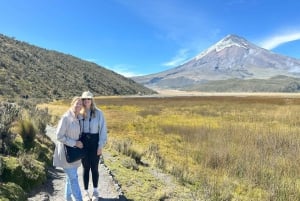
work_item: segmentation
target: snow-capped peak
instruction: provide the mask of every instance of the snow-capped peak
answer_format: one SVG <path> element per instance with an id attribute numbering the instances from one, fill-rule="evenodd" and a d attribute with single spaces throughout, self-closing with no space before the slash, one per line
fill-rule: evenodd
<path id="1" fill-rule="evenodd" d="M 226 48 L 233 46 L 235 46 L 243 48 L 247 48 L 247 42 L 241 38 L 237 37 L 239 36 L 232 35 L 228 35 L 223 39 L 221 40 L 217 43 L 206 50 L 202 52 L 194 58 L 197 60 L 201 59 L 203 57 L 209 53 L 209 52 L 214 51 L 218 52 Z"/>

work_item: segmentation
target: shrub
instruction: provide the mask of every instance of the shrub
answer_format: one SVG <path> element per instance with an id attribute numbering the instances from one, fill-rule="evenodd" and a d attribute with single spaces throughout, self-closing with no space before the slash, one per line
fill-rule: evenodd
<path id="1" fill-rule="evenodd" d="M 9 129 L 12 122 L 16 119 L 17 119 L 19 112 L 19 107 L 15 104 L 10 103 L 0 102 L 0 153 L 4 154 L 7 152 L 8 144 L 10 140 L 9 135 Z"/>
<path id="2" fill-rule="evenodd" d="M 0 200 L 3 201 L 23 201 L 27 200 L 26 198 L 26 194 L 22 188 L 18 185 L 14 183 L 10 182 L 6 183 L 0 183 Z"/>
<path id="3" fill-rule="evenodd" d="M 40 132 L 38 133 L 45 134 L 46 131 L 46 127 L 48 123 L 49 123 L 51 118 L 49 114 L 48 115 L 48 110 L 46 109 L 35 109 L 34 112 L 33 121 L 37 127 L 38 131 Z"/>
<path id="4" fill-rule="evenodd" d="M 35 145 L 33 151 L 35 153 L 37 160 L 44 162 L 46 165 L 50 166 L 52 165 L 53 151 L 55 147 L 55 145 L 48 136 L 44 135 L 37 135 L 35 141 Z"/>
<path id="5" fill-rule="evenodd" d="M 145 153 L 146 157 L 147 157 L 158 167 L 162 169 L 166 168 L 165 167 L 165 160 L 161 155 L 159 152 L 159 145 L 155 144 L 151 143 Z"/>
<path id="6" fill-rule="evenodd" d="M 38 109 L 35 107 L 33 102 L 23 101 L 19 101 L 18 105 L 14 103 L 8 103 L 0 102 L 0 182 L 0 201 L 12 200 L 21 201 L 26 200 L 26 195 L 24 191 L 29 191 L 46 181 L 46 171 L 45 167 L 52 164 L 52 158 L 54 146 L 53 142 L 45 134 L 46 127 L 50 120 L 50 117 L 47 110 Z"/>
<path id="7" fill-rule="evenodd" d="M 46 172 L 43 163 L 36 160 L 32 156 L 23 154 L 18 157 L 20 158 L 12 157 L 4 157 L 2 158 L 3 162 L 3 170 L 1 178 L 3 179 L 3 182 L 11 182 L 15 183 L 20 186 L 25 190 L 30 190 L 46 181 Z"/>
<path id="8" fill-rule="evenodd" d="M 141 153 L 136 149 L 132 146 L 132 142 L 129 140 L 124 140 L 120 141 L 114 141 L 112 144 L 112 148 L 121 153 L 132 158 L 137 164 L 142 164 L 141 160 L 142 156 L 142 153 Z"/>
<path id="9" fill-rule="evenodd" d="M 8 155 L 17 156 L 17 155 L 19 152 L 23 152 L 24 150 L 23 140 L 21 136 L 19 134 L 9 133 L 9 138 L 7 143 L 6 152 Z"/>
<path id="10" fill-rule="evenodd" d="M 138 164 L 137 164 L 135 160 L 131 158 L 126 158 L 128 159 L 125 159 L 122 161 L 122 165 L 127 168 L 130 169 L 135 170 L 139 170 Z"/>
<path id="11" fill-rule="evenodd" d="M 23 140 L 24 144 L 24 148 L 28 150 L 34 146 L 34 141 L 36 134 L 36 130 L 33 124 L 30 120 L 24 119 L 26 120 L 19 120 L 19 121 L 17 125 L 17 131 L 21 136 Z"/>

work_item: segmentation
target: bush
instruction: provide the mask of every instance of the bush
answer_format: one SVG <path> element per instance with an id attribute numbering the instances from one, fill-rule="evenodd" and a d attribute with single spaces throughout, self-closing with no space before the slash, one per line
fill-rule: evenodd
<path id="1" fill-rule="evenodd" d="M 7 151 L 8 146 L 10 139 L 8 133 L 9 135 L 9 129 L 12 122 L 16 119 L 17 119 L 19 112 L 19 107 L 17 107 L 17 105 L 10 103 L 0 102 L 0 153 L 5 154 Z"/>
<path id="2" fill-rule="evenodd" d="M 0 200 L 3 201 L 23 201 L 27 200 L 26 195 L 26 194 L 22 188 L 18 185 L 14 183 L 10 182 L 6 183 L 0 183 Z"/>
<path id="3" fill-rule="evenodd" d="M 146 157 L 150 159 L 156 166 L 162 169 L 165 169 L 166 164 L 165 161 L 164 157 L 162 157 L 162 155 L 160 153 L 159 149 L 159 145 L 157 144 L 152 144 L 154 143 L 150 144 L 148 148 L 145 153 Z"/>
<path id="4" fill-rule="evenodd" d="M 23 140 L 21 136 L 18 134 L 9 133 L 9 139 L 7 143 L 6 153 L 9 155 L 16 156 L 19 152 L 23 152 L 24 150 Z"/>
<path id="5" fill-rule="evenodd" d="M 2 177 L 3 182 L 11 182 L 15 183 L 20 186 L 25 190 L 30 190 L 46 181 L 46 172 L 43 163 L 36 160 L 31 156 L 27 154 L 28 155 L 22 155 L 18 157 L 20 158 L 12 157 L 3 157 L 2 159 L 3 163 L 2 172 L 1 179 Z"/>
<path id="6" fill-rule="evenodd" d="M 18 124 L 17 125 L 17 131 L 21 136 L 23 140 L 24 146 L 25 149 L 28 150 L 34 146 L 34 141 L 36 134 L 36 130 L 33 124 L 30 120 L 24 119 L 26 120 L 19 120 Z"/>
<path id="7" fill-rule="evenodd" d="M 46 127 L 50 120 L 50 116 L 47 110 L 41 110 L 36 108 L 32 102 L 22 101 L 17 104 L 13 103 L 0 103 L 0 183 L 0 201 L 12 200 L 19 201 L 27 200 L 25 191 L 30 191 L 34 188 L 40 185 L 46 181 L 46 167 L 51 165 L 54 145 L 50 138 L 45 135 Z"/>
<path id="8" fill-rule="evenodd" d="M 49 123 L 51 118 L 49 114 L 47 109 L 35 109 L 34 112 L 33 119 L 34 117 L 33 121 L 37 127 L 37 128 L 39 132 L 39 133 L 44 134 L 45 134 L 46 130 L 46 127 L 48 123 Z"/>
<path id="9" fill-rule="evenodd" d="M 47 135 L 37 135 L 35 141 L 35 145 L 33 151 L 35 153 L 37 160 L 44 162 L 47 166 L 51 166 L 53 161 L 52 162 L 53 154 L 53 150 L 55 149 L 55 145 Z"/>

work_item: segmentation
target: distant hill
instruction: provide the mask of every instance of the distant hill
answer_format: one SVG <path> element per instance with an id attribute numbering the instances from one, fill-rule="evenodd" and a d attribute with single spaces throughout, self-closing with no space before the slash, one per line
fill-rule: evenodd
<path id="1" fill-rule="evenodd" d="M 13 97 L 22 96 L 32 98 L 55 98 L 70 97 L 81 94 L 84 90 L 89 90 L 96 95 L 117 95 L 152 94 L 156 92 L 139 84 L 132 80 L 96 64 L 82 60 L 73 56 L 55 51 L 48 50 L 23 42 L 14 39 L 0 34 L 0 96 Z"/>
<path id="2" fill-rule="evenodd" d="M 184 64 L 166 71 L 144 76 L 135 77 L 131 78 L 149 88 L 158 89 L 176 89 L 188 91 L 189 90 L 225 92 L 288 92 L 300 92 L 300 60 L 277 54 L 257 46 L 243 38 L 235 35 L 228 35 L 217 43 L 201 53 L 197 56 Z"/>

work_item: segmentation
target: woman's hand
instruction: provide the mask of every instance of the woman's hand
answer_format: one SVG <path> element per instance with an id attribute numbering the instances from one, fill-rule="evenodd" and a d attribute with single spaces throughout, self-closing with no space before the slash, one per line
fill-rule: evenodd
<path id="1" fill-rule="evenodd" d="M 102 154 L 102 148 L 98 148 L 97 150 L 97 154 L 98 156 Z"/>
<path id="2" fill-rule="evenodd" d="M 76 145 L 75 146 L 81 149 L 83 148 L 83 143 L 80 141 L 76 141 Z"/>

